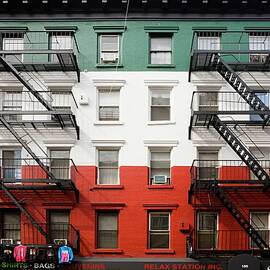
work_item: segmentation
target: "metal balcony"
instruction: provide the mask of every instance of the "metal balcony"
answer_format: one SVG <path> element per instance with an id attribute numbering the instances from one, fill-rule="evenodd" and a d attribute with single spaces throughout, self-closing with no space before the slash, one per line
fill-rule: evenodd
<path id="1" fill-rule="evenodd" d="M 76 166 L 72 159 L 51 158 L 41 158 L 42 163 L 47 167 L 49 172 L 54 176 L 54 180 L 38 165 L 37 161 L 33 159 L 23 158 L 19 158 L 17 159 L 0 159 L 1 166 L 0 169 L 0 181 L 7 186 L 9 190 L 58 190 L 60 186 L 64 190 L 69 190 L 77 192 L 75 181 L 77 170 Z"/>
<path id="2" fill-rule="evenodd" d="M 191 109 L 191 114 L 190 127 L 208 126 L 209 127 L 214 116 L 218 116 L 224 124 L 234 124 L 232 125 L 239 124 L 253 126 L 265 126 L 265 122 L 261 116 L 266 115 L 270 115 L 270 110 L 262 110 L 258 111 L 251 108 L 249 104 L 235 91 L 193 91 L 192 97 L 190 109 Z M 253 92 L 259 97 L 268 102 L 269 92 L 263 89 Z M 269 124 L 267 121 L 267 125 Z"/>
<path id="3" fill-rule="evenodd" d="M 249 40 L 249 35 L 254 33 L 250 31 L 228 31 L 224 30 L 222 31 L 208 30 L 210 38 L 211 34 L 219 37 L 219 40 L 210 40 L 207 45 L 199 45 L 199 37 L 203 31 L 194 31 L 192 40 L 190 66 L 190 72 L 197 71 L 215 71 L 215 68 L 212 64 L 213 55 L 218 54 L 236 71 L 266 71 L 270 69 L 270 51 L 264 40 L 250 43 Z"/>
<path id="4" fill-rule="evenodd" d="M 0 55 L 7 59 L 18 71 L 23 71 L 27 72 L 32 71 L 38 72 L 43 71 L 72 71 L 76 72 L 79 80 L 80 73 L 77 60 L 79 49 L 74 31 L 41 31 L 15 30 L 11 31 L 9 29 L 5 30 L 1 30 L 0 34 L 2 38 L 2 50 L 0 50 Z M 0 71 L 4 71 L 6 70 L 5 66 L 1 64 L 0 67 Z"/>
<path id="5" fill-rule="evenodd" d="M 45 247 L 49 245 L 54 246 L 58 244 L 56 239 L 65 239 L 70 246 L 77 250 L 79 249 L 79 244 L 80 236 L 79 231 L 74 228 L 71 224 L 65 223 L 57 223 L 51 224 L 41 223 L 37 224 L 48 234 L 48 238 L 41 234 L 33 224 L 29 223 L 19 223 L 15 224 L 0 224 L 0 237 L 5 244 L 9 243 L 14 246 L 19 240 L 23 245 L 32 246 L 41 246 Z"/>
<path id="6" fill-rule="evenodd" d="M 210 257 L 219 255 L 227 257 L 233 256 L 236 254 L 250 253 L 255 254 L 260 254 L 264 252 L 264 251 L 259 250 L 252 240 L 244 230 L 214 230 L 216 231 L 208 230 L 200 230 L 196 231 L 193 231 L 191 235 L 187 239 L 187 251 L 190 257 Z M 270 230 L 259 230 L 258 232 L 267 243 L 269 243 Z"/>

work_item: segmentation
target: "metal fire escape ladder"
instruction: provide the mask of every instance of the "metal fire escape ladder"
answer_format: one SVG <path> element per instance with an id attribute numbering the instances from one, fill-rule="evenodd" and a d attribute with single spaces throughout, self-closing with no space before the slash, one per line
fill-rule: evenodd
<path id="1" fill-rule="evenodd" d="M 269 249 L 269 246 L 258 232 L 254 227 L 254 226 L 250 224 L 249 220 L 242 214 L 240 210 L 238 210 L 236 206 L 233 204 L 231 200 L 222 188 L 221 188 L 217 186 L 219 185 L 211 183 L 213 184 L 209 184 L 208 189 L 215 194 L 226 208 L 250 237 L 258 247 L 262 250 Z"/>
<path id="2" fill-rule="evenodd" d="M 220 74 L 236 91 L 249 105 L 254 111 L 269 111 L 269 108 L 264 103 L 240 77 L 221 57 L 219 54 L 213 54 L 212 63 L 213 66 Z M 270 116 L 265 114 L 259 114 L 263 121 L 266 126 L 268 124 L 270 120 Z"/>

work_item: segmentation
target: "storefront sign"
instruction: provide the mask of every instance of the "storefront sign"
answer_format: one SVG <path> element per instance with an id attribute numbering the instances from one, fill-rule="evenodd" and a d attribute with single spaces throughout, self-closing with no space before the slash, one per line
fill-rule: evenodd
<path id="1" fill-rule="evenodd" d="M 56 265 L 55 263 L 37 262 L 33 263 L 21 262 L 1 262 L 0 265 L 0 269 L 3 270 L 26 269 L 26 270 L 39 269 L 48 269 L 46 270 L 56 269 Z"/>

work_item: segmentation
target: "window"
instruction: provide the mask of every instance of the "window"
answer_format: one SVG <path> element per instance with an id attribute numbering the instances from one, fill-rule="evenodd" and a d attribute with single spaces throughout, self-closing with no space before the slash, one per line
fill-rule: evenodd
<path id="1" fill-rule="evenodd" d="M 13 180 L 17 179 L 21 179 L 21 150 L 2 150 L 2 172 L 1 177 L 2 177 L 6 179 L 13 179 Z"/>
<path id="2" fill-rule="evenodd" d="M 153 150 L 150 150 L 151 157 L 150 172 L 150 184 L 170 184 L 170 160 L 171 150 L 169 149 L 155 149 L 157 150 L 151 149 Z"/>
<path id="3" fill-rule="evenodd" d="M 3 97 L 2 102 L 2 110 L 4 111 L 8 111 L 12 112 L 17 111 L 22 111 L 22 91 L 12 90 L 9 90 L 2 92 Z M 22 119 L 22 115 L 20 114 L 11 114 L 5 116 L 5 119 L 9 121 L 21 121 Z"/>
<path id="4" fill-rule="evenodd" d="M 257 97 L 268 107 L 269 107 L 269 93 L 266 89 L 264 93 L 262 88 L 262 90 L 254 91 Z M 259 116 L 261 115 L 255 114 L 251 114 L 250 116 L 250 120 L 253 121 L 263 121 L 261 117 Z M 253 111 L 253 109 L 251 108 L 249 109 Z"/>
<path id="5" fill-rule="evenodd" d="M 19 51 L 24 49 L 24 33 L 14 32 L 12 33 L 6 33 L 2 34 L 2 47 L 4 51 Z M 5 57 L 9 62 L 14 63 L 18 63 L 23 61 L 23 55 L 21 54 L 11 54 L 9 55 L 5 55 Z"/>
<path id="6" fill-rule="evenodd" d="M 119 150 L 117 149 L 101 149 L 99 150 L 98 151 L 98 167 L 99 165 L 98 172 L 98 184 L 105 185 L 115 185 L 119 184 L 118 173 L 118 166 Z"/>
<path id="7" fill-rule="evenodd" d="M 15 242 L 21 240 L 21 235 L 20 230 L 21 232 L 20 221 L 20 211 L 11 209 L 0 210 L 0 223 L 1 221 L 0 228 L 0 232 L 1 236 L 0 237 L 3 239 L 12 239 L 14 244 Z"/>
<path id="8" fill-rule="evenodd" d="M 100 35 L 100 63 L 103 64 L 115 64 L 119 63 L 120 41 L 120 35 Z"/>
<path id="9" fill-rule="evenodd" d="M 270 50 L 270 33 L 260 32 L 252 32 L 254 33 L 249 33 L 249 50 Z M 269 55 L 267 54 L 250 54 L 250 62 L 255 63 L 261 63 L 265 62 L 266 58 Z"/>
<path id="10" fill-rule="evenodd" d="M 149 215 L 149 248 L 152 249 L 168 249 L 170 245 L 170 213 L 168 212 L 150 212 Z"/>
<path id="11" fill-rule="evenodd" d="M 118 248 L 118 212 L 99 212 L 97 215 L 97 248 L 111 249 L 115 249 Z"/>
<path id="12" fill-rule="evenodd" d="M 269 239 L 270 241 L 269 235 L 270 237 L 269 230 L 270 229 L 269 227 L 270 221 L 269 223 L 270 213 L 266 212 L 252 212 L 251 215 L 251 224 L 255 227 L 257 231 L 266 243 L 268 244 L 270 243 Z M 251 247 L 254 248 L 258 248 L 258 246 L 252 240 L 251 245 Z"/>
<path id="13" fill-rule="evenodd" d="M 150 39 L 150 63 L 159 65 L 162 64 L 172 64 L 172 36 L 151 36 Z"/>
<path id="14" fill-rule="evenodd" d="M 65 50 L 72 49 L 73 47 L 73 32 L 68 31 L 64 31 L 58 32 L 50 32 L 49 35 L 50 49 L 53 50 Z M 68 54 L 64 55 L 65 54 L 61 54 L 62 61 L 67 64 L 71 60 Z M 50 57 L 50 61 L 53 62 L 59 62 L 58 56 L 56 54 L 52 54 Z"/>
<path id="15" fill-rule="evenodd" d="M 56 179 L 69 179 L 69 174 L 70 154 L 70 149 L 50 149 L 49 152 L 51 160 L 50 165 L 50 170 Z"/>
<path id="16" fill-rule="evenodd" d="M 197 245 L 199 249 L 211 249 L 216 248 L 217 244 L 217 213 L 209 212 L 200 212 L 198 213 L 197 234 Z"/>
<path id="17" fill-rule="evenodd" d="M 158 90 L 154 89 L 156 90 L 151 90 L 151 121 L 170 121 L 171 117 L 170 95 L 170 90 Z"/>
<path id="18" fill-rule="evenodd" d="M 119 119 L 119 105 L 120 93 L 120 89 L 99 89 L 98 93 L 99 95 L 99 121 L 118 121 Z"/>
<path id="19" fill-rule="evenodd" d="M 218 175 L 218 151 L 214 150 L 212 151 L 200 150 L 198 154 L 199 160 L 199 172 L 198 170 L 200 180 L 210 180 L 217 179 Z"/>
<path id="20" fill-rule="evenodd" d="M 220 41 L 221 33 L 217 32 L 198 32 L 198 50 L 220 50 Z"/>
<path id="21" fill-rule="evenodd" d="M 65 210 L 50 210 L 49 213 L 49 225 L 50 239 L 53 243 L 54 239 L 67 239 L 68 241 L 69 230 L 69 226 L 70 220 L 69 222 L 70 216 L 70 212 Z"/>

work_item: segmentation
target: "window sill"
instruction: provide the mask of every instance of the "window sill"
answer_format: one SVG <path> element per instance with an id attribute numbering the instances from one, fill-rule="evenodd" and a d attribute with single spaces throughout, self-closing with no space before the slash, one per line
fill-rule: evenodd
<path id="1" fill-rule="evenodd" d="M 96 67 L 99 68 L 117 68 L 115 67 L 119 68 L 123 68 L 123 64 L 96 64 Z"/>
<path id="2" fill-rule="evenodd" d="M 124 186 L 122 185 L 96 185 L 92 187 L 91 190 L 100 189 L 124 189 Z"/>
<path id="3" fill-rule="evenodd" d="M 165 185 L 147 185 L 147 188 L 150 189 L 174 189 L 174 186 L 172 185 L 167 185 L 163 184 Z"/>
<path id="4" fill-rule="evenodd" d="M 123 252 L 123 250 L 119 249 L 95 249 L 93 252 L 93 254 L 122 254 Z"/>
<path id="5" fill-rule="evenodd" d="M 146 249 L 145 252 L 145 254 L 175 254 L 175 250 L 169 249 Z"/>
<path id="6" fill-rule="evenodd" d="M 151 125 L 173 125 L 177 123 L 174 121 L 150 121 L 146 124 Z"/>
<path id="7" fill-rule="evenodd" d="M 124 125 L 124 123 L 119 121 L 98 121 L 94 122 L 94 125 L 100 126 L 105 125 L 103 126 L 108 125 Z"/>
<path id="8" fill-rule="evenodd" d="M 176 66 L 172 64 L 149 64 L 148 63 L 147 68 L 175 68 Z"/>

